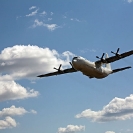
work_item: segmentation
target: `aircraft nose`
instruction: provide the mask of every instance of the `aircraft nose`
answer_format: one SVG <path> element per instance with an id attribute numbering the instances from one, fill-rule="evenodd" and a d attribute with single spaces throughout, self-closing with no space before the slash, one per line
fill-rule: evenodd
<path id="1" fill-rule="evenodd" d="M 77 58 L 79 57 L 75 57 L 71 60 L 74 62 L 77 62 Z"/>

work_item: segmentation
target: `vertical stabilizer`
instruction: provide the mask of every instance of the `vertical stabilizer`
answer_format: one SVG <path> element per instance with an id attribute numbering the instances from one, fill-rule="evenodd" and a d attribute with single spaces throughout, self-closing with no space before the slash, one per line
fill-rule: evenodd
<path id="1" fill-rule="evenodd" d="M 106 63 L 108 64 L 105 64 L 105 67 L 111 70 L 111 66 L 110 63 Z M 108 55 L 106 52 L 106 56 L 105 59 L 110 57 Z"/>

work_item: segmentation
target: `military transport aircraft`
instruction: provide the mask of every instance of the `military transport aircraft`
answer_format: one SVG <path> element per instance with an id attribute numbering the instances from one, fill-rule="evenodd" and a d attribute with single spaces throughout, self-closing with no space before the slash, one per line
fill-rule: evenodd
<path id="1" fill-rule="evenodd" d="M 111 67 L 110 63 L 113 62 L 114 62 L 121 59 L 131 55 L 133 54 L 133 50 L 120 54 L 118 53 L 120 48 L 118 48 L 116 53 L 111 51 L 114 55 L 115 56 L 109 57 L 108 58 L 108 54 L 103 53 L 102 57 L 100 58 L 97 56 L 95 57 L 99 59 L 99 60 L 95 62 L 92 62 L 84 58 L 79 56 L 80 57 L 74 57 L 70 63 L 70 66 L 71 64 L 72 68 L 70 68 L 62 70 L 61 69 L 62 64 L 60 64 L 59 68 L 53 68 L 57 70 L 58 71 L 50 73 L 37 76 L 38 77 L 45 77 L 57 75 L 69 73 L 76 72 L 80 71 L 81 72 L 85 75 L 89 77 L 90 78 L 95 78 L 99 79 L 107 77 L 110 73 L 111 74 L 131 68 L 131 66 L 126 67 L 122 68 L 120 68 L 112 70 Z M 104 59 L 105 54 L 106 56 Z M 105 67 L 102 66 L 105 65 Z"/>

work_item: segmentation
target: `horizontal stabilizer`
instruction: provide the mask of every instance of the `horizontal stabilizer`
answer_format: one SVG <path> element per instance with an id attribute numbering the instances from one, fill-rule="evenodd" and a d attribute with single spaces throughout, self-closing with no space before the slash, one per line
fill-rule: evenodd
<path id="1" fill-rule="evenodd" d="M 129 67 L 120 68 L 112 70 L 112 73 L 117 73 L 115 72 L 123 71 L 123 70 L 131 68 L 131 66 L 127 66 Z"/>

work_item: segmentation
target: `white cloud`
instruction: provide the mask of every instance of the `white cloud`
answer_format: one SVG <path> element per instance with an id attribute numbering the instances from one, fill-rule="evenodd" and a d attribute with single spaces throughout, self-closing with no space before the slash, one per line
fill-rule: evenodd
<path id="1" fill-rule="evenodd" d="M 27 89 L 18 84 L 14 81 L 0 81 L 0 102 L 3 101 L 10 100 L 23 99 L 31 97 L 36 97 L 40 94 L 39 93 L 38 91 L 35 91 L 32 89 L 28 91 L 26 90 Z"/>
<path id="2" fill-rule="evenodd" d="M 87 109 L 79 114 L 76 115 L 76 118 L 82 118 L 82 117 L 90 119 L 95 122 L 104 122 L 111 121 L 120 120 L 124 120 L 133 118 L 133 94 L 129 95 L 131 96 L 124 98 L 126 99 L 118 98 L 117 97 L 112 100 L 108 105 L 104 106 L 102 110 L 100 111 L 92 111 L 91 109 Z"/>
<path id="3" fill-rule="evenodd" d="M 133 0 L 127 0 L 128 4 L 129 3 L 133 2 Z"/>
<path id="4" fill-rule="evenodd" d="M 37 8 L 35 7 L 37 6 L 33 6 L 28 9 L 30 10 Z"/>
<path id="5" fill-rule="evenodd" d="M 58 128 L 58 133 L 72 133 L 76 132 L 83 131 L 85 130 L 85 126 L 81 126 L 80 124 L 80 126 L 74 125 L 69 125 L 65 128 L 61 128 L 63 127 Z"/>
<path id="6" fill-rule="evenodd" d="M 36 10 L 31 13 L 25 16 L 28 17 L 35 16 L 37 14 L 38 10 L 39 9 Z"/>
<path id="7" fill-rule="evenodd" d="M 0 120 L 0 129 L 12 128 L 17 126 L 17 125 L 16 121 L 12 118 L 8 116 L 8 118 L 7 116 L 4 120 Z"/>
<path id="8" fill-rule="evenodd" d="M 42 11 L 44 12 L 40 13 L 40 15 L 47 15 L 47 12 L 46 11 Z"/>
<path id="9" fill-rule="evenodd" d="M 9 108 L 5 108 L 0 111 L 0 117 L 11 116 L 21 116 L 27 113 L 37 114 L 37 111 L 33 110 L 32 110 L 29 112 L 22 107 L 15 107 L 15 105 L 13 105 Z"/>
<path id="10" fill-rule="evenodd" d="M 10 108 L 5 108 L 1 110 L 3 111 L 0 111 L 0 117 L 10 116 L 14 116 L 25 115 L 23 114 L 27 113 L 29 112 L 24 109 L 25 108 L 20 107 L 16 108 L 13 104 Z"/>
<path id="11" fill-rule="evenodd" d="M 41 48 L 37 46 L 33 46 L 29 45 L 27 46 L 21 45 L 17 45 L 15 46 L 6 48 L 1 52 L 0 57 L 0 103 L 1 101 L 12 100 L 23 99 L 33 97 L 37 97 L 39 94 L 39 92 L 32 89 L 27 89 L 18 84 L 13 80 L 26 79 L 30 79 L 32 80 L 38 78 L 35 76 L 37 76 L 44 73 L 55 71 L 54 69 L 53 71 L 53 67 L 58 67 L 61 63 L 63 66 L 62 70 L 64 68 L 71 67 L 69 63 L 70 61 L 70 57 L 74 56 L 71 52 L 67 51 L 61 54 L 60 54 L 55 50 L 51 50 L 48 48 Z"/>
<path id="12" fill-rule="evenodd" d="M 31 110 L 30 113 L 35 114 L 37 114 L 37 111 L 33 110 Z"/>
<path id="13" fill-rule="evenodd" d="M 60 27 L 56 24 L 44 24 L 45 28 L 46 27 L 51 31 L 52 31 L 56 29 Z"/>
<path id="14" fill-rule="evenodd" d="M 12 81 L 13 79 L 14 78 L 10 75 L 6 74 L 4 75 L 0 75 L 0 81 Z"/>
<path id="15" fill-rule="evenodd" d="M 107 131 L 104 133 L 116 133 L 112 131 L 111 131 Z"/>
<path id="16" fill-rule="evenodd" d="M 22 107 L 18 107 L 18 108 L 13 105 L 9 108 L 5 108 L 0 111 L 0 117 L 5 117 L 5 119 L 4 120 L 0 120 L 0 129 L 12 128 L 17 126 L 17 124 L 15 120 L 16 119 L 11 118 L 11 116 L 21 116 L 27 113 L 37 114 L 35 113 L 38 113 L 34 110 L 32 110 L 29 112 Z"/>
<path id="17" fill-rule="evenodd" d="M 1 74 L 0 79 L 1 79 L 0 81 L 4 81 L 2 78 L 6 80 L 6 81 L 14 79 L 14 80 L 24 78 L 36 78 L 37 75 L 53 71 L 53 67 L 58 67 L 61 63 L 66 69 L 66 67 L 70 67 L 69 61 L 70 63 L 70 57 L 74 56 L 75 55 L 70 52 L 65 52 L 61 54 L 60 54 L 55 50 L 51 50 L 48 48 L 41 48 L 37 46 L 33 46 L 29 45 L 27 46 L 21 45 L 17 45 L 15 46 L 6 48 L 1 52 L 0 57 L 0 72 Z M 13 87 L 14 89 L 17 87 L 22 89 L 20 90 L 27 90 L 23 88 L 23 87 L 17 84 L 12 81 L 8 82 L 3 82 L 4 85 L 2 87 L 0 84 L 0 88 L 6 87 L 9 92 Z M 32 96 L 35 94 L 36 94 L 34 90 L 33 92 L 25 92 L 26 96 Z M 18 91 L 19 93 L 19 89 L 17 89 Z M 17 95 L 17 93 L 14 94 Z"/>
<path id="18" fill-rule="evenodd" d="M 32 27 L 34 28 L 38 26 L 42 26 L 47 28 L 48 30 L 53 31 L 58 28 L 61 27 L 56 24 L 45 24 L 44 22 L 40 21 L 37 19 L 34 21 L 34 23 Z"/>

